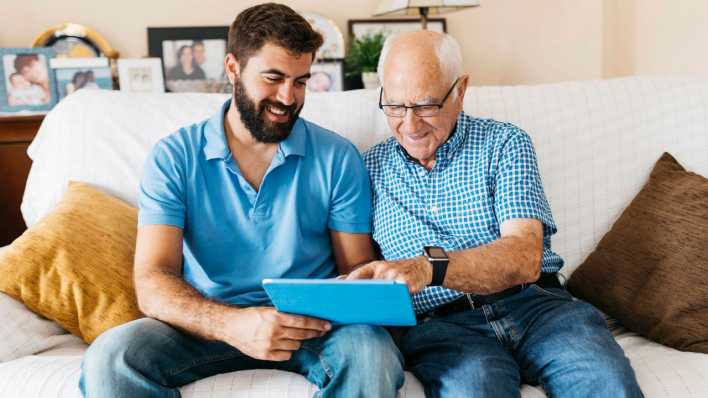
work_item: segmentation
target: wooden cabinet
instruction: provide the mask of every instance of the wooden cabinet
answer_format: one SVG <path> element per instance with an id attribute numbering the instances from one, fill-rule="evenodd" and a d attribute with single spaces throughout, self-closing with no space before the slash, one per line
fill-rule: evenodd
<path id="1" fill-rule="evenodd" d="M 20 210 L 20 206 L 28 173 L 31 165 L 31 161 L 26 153 L 28 146 L 33 139 L 45 115 L 33 115 L 31 116 L 0 116 L 0 246 L 8 245 L 26 229 Z"/>

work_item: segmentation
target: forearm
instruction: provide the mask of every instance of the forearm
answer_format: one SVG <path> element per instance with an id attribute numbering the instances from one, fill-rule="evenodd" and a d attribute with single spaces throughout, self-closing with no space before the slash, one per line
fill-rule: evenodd
<path id="1" fill-rule="evenodd" d="M 142 275 L 136 279 L 136 290 L 140 309 L 148 316 L 164 322 L 207 340 L 222 340 L 220 331 L 225 327 L 225 312 L 234 308 L 230 306 L 207 299 L 203 296 L 180 276 L 157 271 Z"/>
<path id="2" fill-rule="evenodd" d="M 530 283 L 536 281 L 540 274 L 540 269 L 543 247 L 536 241 L 515 236 L 508 236 L 499 239 L 489 244 L 475 248 L 448 253 L 450 261 L 443 286 L 448 288 L 475 294 L 492 294 L 522 283 Z"/>

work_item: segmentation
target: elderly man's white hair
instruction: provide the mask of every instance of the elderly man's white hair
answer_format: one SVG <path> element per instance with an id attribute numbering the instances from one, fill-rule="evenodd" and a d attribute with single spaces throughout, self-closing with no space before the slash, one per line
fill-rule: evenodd
<path id="1" fill-rule="evenodd" d="M 455 79 L 460 75 L 462 68 L 462 55 L 460 46 L 456 40 L 448 34 L 441 34 L 441 39 L 437 44 L 436 50 L 440 67 L 443 74 L 443 81 L 451 85 Z M 386 59 L 389 51 L 393 45 L 403 33 L 389 35 L 384 44 L 377 67 L 377 71 L 379 78 L 383 82 Z M 410 61 L 415 63 L 415 60 Z"/>

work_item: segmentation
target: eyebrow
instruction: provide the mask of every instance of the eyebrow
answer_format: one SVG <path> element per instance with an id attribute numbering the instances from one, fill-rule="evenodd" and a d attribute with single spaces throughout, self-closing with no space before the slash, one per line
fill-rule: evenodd
<path id="1" fill-rule="evenodd" d="M 259 72 L 262 74 L 272 74 L 277 75 L 284 78 L 288 78 L 290 76 L 285 73 L 277 69 L 269 69 Z M 295 80 L 305 79 L 309 79 L 311 77 L 311 73 L 309 72 L 305 74 L 297 77 L 296 76 Z"/>
<path id="2" fill-rule="evenodd" d="M 435 104 L 432 97 L 429 95 L 414 103 L 413 105 L 428 105 Z M 390 98 L 386 97 L 386 103 L 390 105 L 402 105 L 399 103 L 394 103 L 390 101 Z"/>

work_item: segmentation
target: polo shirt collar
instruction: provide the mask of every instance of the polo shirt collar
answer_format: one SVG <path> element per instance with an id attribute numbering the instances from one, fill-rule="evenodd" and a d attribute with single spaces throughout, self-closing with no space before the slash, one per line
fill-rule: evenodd
<path id="1" fill-rule="evenodd" d="M 306 133 L 307 127 L 304 120 L 302 118 L 298 117 L 288 137 L 279 144 L 279 149 L 285 158 L 286 157 L 292 155 L 305 156 L 306 148 Z"/>
<path id="2" fill-rule="evenodd" d="M 231 154 L 230 150 L 226 141 L 224 121 L 226 113 L 230 107 L 231 101 L 229 98 L 222 106 L 220 110 L 209 119 L 205 127 L 204 136 L 205 134 L 206 143 L 204 147 L 204 151 L 207 160 L 216 159 L 227 159 Z"/>
<path id="3" fill-rule="evenodd" d="M 216 159 L 228 159 L 231 155 L 226 138 L 225 125 L 224 125 L 226 114 L 231 104 L 231 98 L 222 105 L 221 110 L 210 118 L 206 124 L 204 133 L 206 140 L 204 151 L 207 160 Z M 285 157 L 292 155 L 304 156 L 306 151 L 306 132 L 307 126 L 302 118 L 298 118 L 295 123 L 289 136 L 279 144 L 279 151 Z"/>

